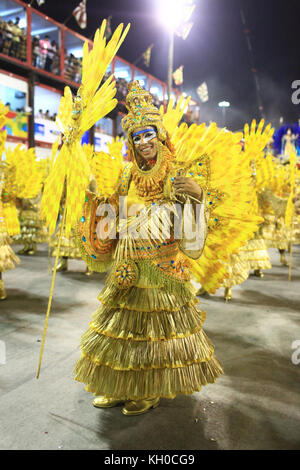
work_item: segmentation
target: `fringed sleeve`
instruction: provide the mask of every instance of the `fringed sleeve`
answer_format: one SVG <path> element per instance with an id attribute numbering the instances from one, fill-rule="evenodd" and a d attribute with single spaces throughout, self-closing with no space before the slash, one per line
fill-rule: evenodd
<path id="1" fill-rule="evenodd" d="M 116 217 L 118 214 L 118 199 L 115 194 L 110 198 L 99 197 L 90 191 L 86 191 L 86 195 L 83 210 L 83 214 L 78 224 L 77 231 L 77 242 L 83 259 L 91 270 L 98 272 L 102 272 L 106 271 L 111 267 L 113 255 L 116 245 L 116 236 L 113 236 L 116 225 Z M 105 212 L 105 206 L 103 206 L 104 211 L 98 210 L 105 204 L 110 206 L 110 213 Z"/>
<path id="2" fill-rule="evenodd" d="M 182 238 L 179 245 L 181 251 L 187 256 L 192 259 L 199 259 L 203 251 L 207 235 L 207 228 L 209 213 L 207 209 L 205 196 L 203 195 L 201 199 L 195 203 L 195 201 L 188 198 L 183 206 L 182 219 L 183 230 L 182 234 Z"/>

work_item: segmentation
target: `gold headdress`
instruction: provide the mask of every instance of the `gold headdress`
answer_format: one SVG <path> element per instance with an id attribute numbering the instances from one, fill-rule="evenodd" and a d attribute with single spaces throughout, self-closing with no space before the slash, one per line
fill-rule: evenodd
<path id="1" fill-rule="evenodd" d="M 128 148 L 129 159 L 133 162 L 131 173 L 139 196 L 147 197 L 151 200 L 156 197 L 160 197 L 166 176 L 170 169 L 171 161 L 175 158 L 174 149 L 172 145 L 167 131 L 163 124 L 163 117 L 159 110 L 152 103 L 152 95 L 141 87 L 138 80 L 128 84 L 128 93 L 126 99 L 126 106 L 128 110 L 128 114 L 123 118 L 122 123 L 123 130 L 127 132 Z M 141 127 L 146 127 L 153 126 L 156 128 L 159 142 L 158 145 L 157 160 L 155 166 L 150 170 L 145 171 L 140 168 L 137 161 L 137 157 L 132 138 L 132 134 Z"/>
<path id="2" fill-rule="evenodd" d="M 162 116 L 158 109 L 152 103 L 152 95 L 141 87 L 138 80 L 128 84 L 128 93 L 126 99 L 126 106 L 128 110 L 128 114 L 122 119 L 122 129 L 127 132 L 128 141 L 133 148 L 132 133 L 138 128 L 148 126 L 155 126 L 157 130 L 159 140 L 163 142 L 167 142 L 168 136 L 167 131 L 163 125 Z"/>

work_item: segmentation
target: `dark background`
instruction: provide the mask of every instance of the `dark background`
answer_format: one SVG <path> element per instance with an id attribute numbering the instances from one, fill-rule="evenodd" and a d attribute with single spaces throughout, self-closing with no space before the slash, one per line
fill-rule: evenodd
<path id="1" fill-rule="evenodd" d="M 253 58 L 257 72 L 264 117 L 278 128 L 281 116 L 284 124 L 297 122 L 300 117 L 300 105 L 294 105 L 291 101 L 292 90 L 291 83 L 300 78 L 299 41 L 300 1 L 294 0 L 196 0 L 196 8 L 192 17 L 194 25 L 187 39 L 175 38 L 174 69 L 184 64 L 184 81 L 181 90 L 197 98 L 196 89 L 203 81 L 207 81 L 210 101 L 201 105 L 201 120 L 215 120 L 221 124 L 222 118 L 218 102 L 226 98 L 232 105 L 227 113 L 227 126 L 233 130 L 241 129 L 245 121 L 255 118 L 260 118 L 253 72 L 251 71 Z M 164 0 L 87 0 L 87 12 L 88 22 L 86 30 L 80 29 L 73 17 L 67 22 L 67 26 L 87 37 L 91 37 L 103 19 L 111 15 L 113 29 L 121 22 L 131 22 L 131 28 L 128 35 L 117 54 L 133 63 L 150 44 L 154 43 L 150 66 L 147 70 L 142 61 L 136 65 L 167 82 L 167 70 L 168 35 L 159 19 L 158 12 L 159 4 Z M 40 8 L 34 1 L 32 6 L 60 22 L 64 22 L 81 0 L 47 0 Z M 249 52 L 240 13 L 241 7 L 244 12 L 253 52 L 252 60 Z"/>

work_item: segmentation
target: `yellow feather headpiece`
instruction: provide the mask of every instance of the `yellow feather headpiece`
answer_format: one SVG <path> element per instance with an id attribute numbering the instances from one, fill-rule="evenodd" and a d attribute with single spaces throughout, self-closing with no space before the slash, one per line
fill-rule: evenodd
<path id="1" fill-rule="evenodd" d="M 122 119 L 122 127 L 127 133 L 129 143 L 133 146 L 132 138 L 131 136 L 135 129 L 147 126 L 155 126 L 157 130 L 159 140 L 163 142 L 167 141 L 168 135 L 163 123 L 162 116 L 157 107 L 152 104 L 152 95 L 141 87 L 138 80 L 129 83 L 128 88 L 128 93 L 126 99 L 126 106 L 128 110 L 128 114 Z"/>

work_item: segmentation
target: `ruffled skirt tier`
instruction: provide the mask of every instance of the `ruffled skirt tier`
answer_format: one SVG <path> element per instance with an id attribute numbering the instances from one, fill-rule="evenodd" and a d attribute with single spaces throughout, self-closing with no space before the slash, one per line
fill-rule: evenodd
<path id="1" fill-rule="evenodd" d="M 86 389 L 96 395 L 101 395 L 122 400 L 136 400 L 144 398 L 157 397 L 173 398 L 179 394 L 190 394 L 201 389 L 203 385 L 214 382 L 224 372 L 214 354 L 214 347 L 202 329 L 206 314 L 196 308 L 197 300 L 187 283 L 178 283 L 178 288 L 156 287 L 143 288 L 134 286 L 123 290 L 108 281 L 99 298 L 101 305 L 94 314 L 88 330 L 83 335 L 81 341 L 82 356 L 75 365 L 75 379 L 86 384 Z"/>

